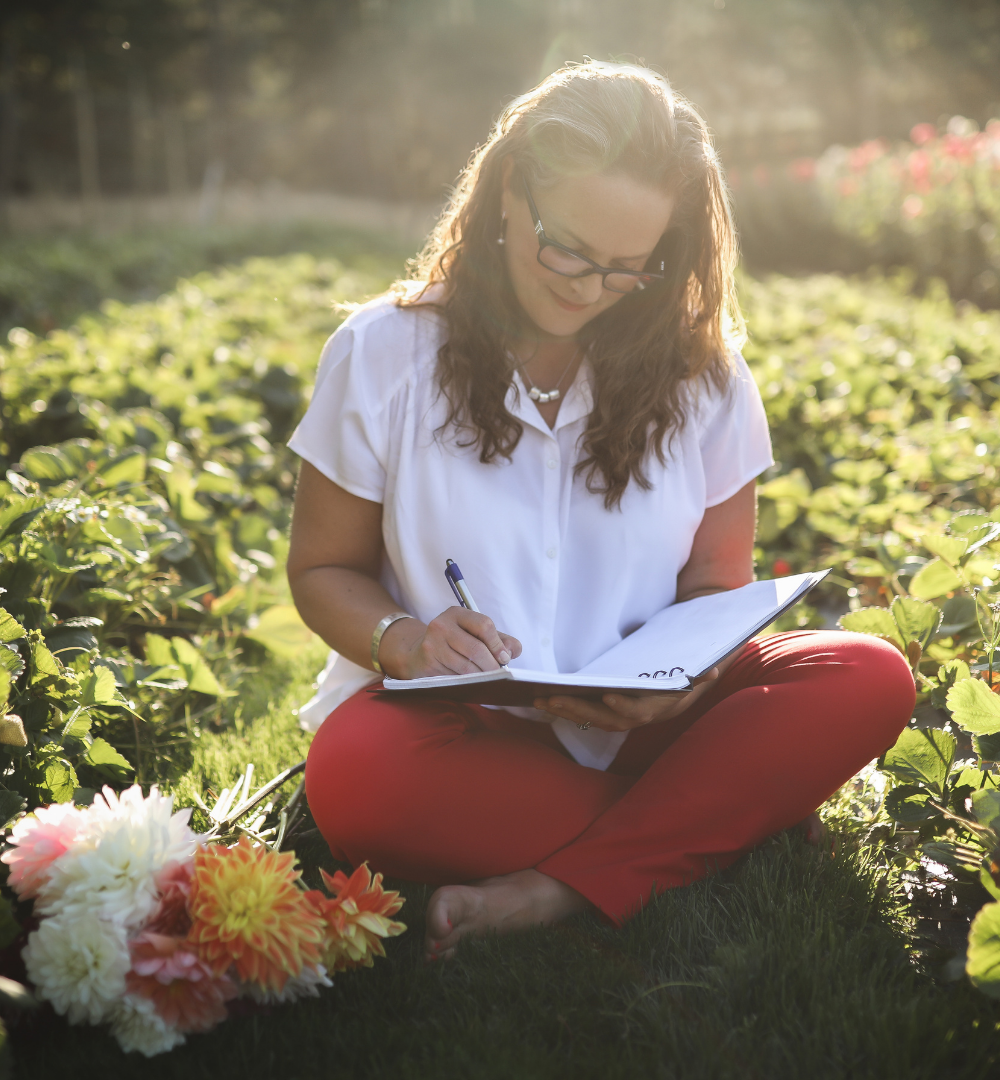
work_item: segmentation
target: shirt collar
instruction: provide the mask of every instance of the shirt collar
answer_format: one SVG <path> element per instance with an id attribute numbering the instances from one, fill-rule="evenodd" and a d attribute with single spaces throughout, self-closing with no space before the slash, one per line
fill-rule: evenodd
<path id="1" fill-rule="evenodd" d="M 566 392 L 559 410 L 554 428 L 550 429 L 542 417 L 535 403 L 530 397 L 520 372 L 515 370 L 512 384 L 507 391 L 506 406 L 508 411 L 524 423 L 553 438 L 560 429 L 588 416 L 593 409 L 592 374 L 588 361 L 584 358 L 573 382 Z"/>

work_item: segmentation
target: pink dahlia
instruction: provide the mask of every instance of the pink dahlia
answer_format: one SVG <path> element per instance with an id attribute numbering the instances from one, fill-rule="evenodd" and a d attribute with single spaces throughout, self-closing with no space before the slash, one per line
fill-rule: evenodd
<path id="1" fill-rule="evenodd" d="M 131 968 L 126 977 L 127 991 L 151 1000 L 159 1016 L 169 1025 L 182 1032 L 206 1032 L 226 1018 L 225 1003 L 237 994 L 236 986 L 226 975 L 215 976 L 209 966 L 199 958 L 184 938 L 145 931 L 130 942 Z"/>
<path id="2" fill-rule="evenodd" d="M 8 883 L 22 900 L 34 897 L 48 881 L 53 863 L 86 833 L 88 825 L 87 812 L 71 803 L 61 803 L 37 809 L 34 813 L 23 818 L 14 826 L 8 841 L 11 846 L 0 857 L 10 868 Z"/>
<path id="3" fill-rule="evenodd" d="M 160 905 L 145 928 L 160 934 L 185 937 L 192 924 L 187 908 L 192 883 L 193 861 L 175 862 L 168 865 L 156 876 L 155 881 L 160 894 Z"/>

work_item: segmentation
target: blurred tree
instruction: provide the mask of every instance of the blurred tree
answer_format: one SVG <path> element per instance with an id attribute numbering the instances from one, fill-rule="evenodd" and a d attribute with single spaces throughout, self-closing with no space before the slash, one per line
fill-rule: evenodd
<path id="1" fill-rule="evenodd" d="M 79 119 L 88 112 L 74 92 L 72 55 L 81 56 L 93 112 L 98 179 L 104 192 L 178 191 L 187 183 L 200 183 L 208 217 L 214 190 L 222 183 L 281 181 L 301 187 L 328 188 L 401 198 L 439 198 L 506 101 L 568 59 L 639 56 L 658 67 L 705 111 L 727 160 L 738 162 L 813 153 L 829 143 L 903 134 L 916 122 L 961 112 L 981 123 L 1000 108 L 1000 7 L 995 0 L 878 0 L 545 0 L 4 0 L 0 15 L 0 191 L 79 192 Z"/>

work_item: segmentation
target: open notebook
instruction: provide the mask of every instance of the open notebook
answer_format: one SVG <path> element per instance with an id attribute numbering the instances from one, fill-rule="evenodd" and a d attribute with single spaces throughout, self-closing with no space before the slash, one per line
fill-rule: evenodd
<path id="1" fill-rule="evenodd" d="M 704 596 L 668 607 L 649 619 L 643 626 L 574 674 L 556 673 L 514 667 L 460 676 L 440 676 L 403 680 L 388 678 L 372 687 L 373 692 L 388 692 L 413 698 L 440 699 L 490 705 L 531 706 L 535 698 L 559 694 L 598 699 L 610 691 L 689 691 L 691 679 L 703 674 L 738 649 L 799 600 L 831 571 L 825 571 L 754 582 L 740 589 Z"/>

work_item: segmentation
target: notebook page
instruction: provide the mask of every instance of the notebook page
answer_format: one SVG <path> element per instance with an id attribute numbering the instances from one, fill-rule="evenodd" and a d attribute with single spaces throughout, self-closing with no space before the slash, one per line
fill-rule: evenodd
<path id="1" fill-rule="evenodd" d="M 682 675 L 694 677 L 716 662 L 744 639 L 765 626 L 793 601 L 824 575 L 806 574 L 751 583 L 739 589 L 713 594 L 670 606 L 655 615 L 631 635 L 580 670 L 578 674 L 621 677 L 676 678 Z"/>

